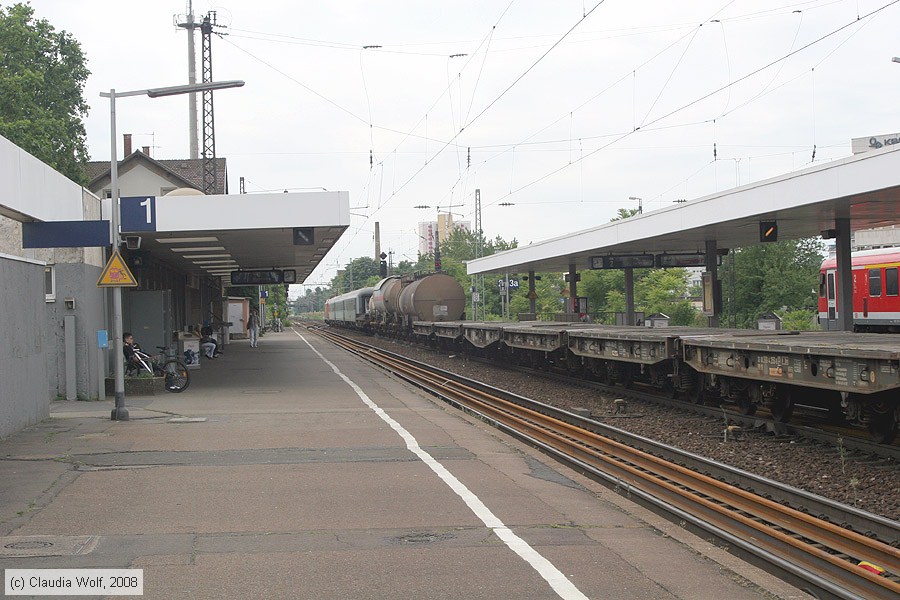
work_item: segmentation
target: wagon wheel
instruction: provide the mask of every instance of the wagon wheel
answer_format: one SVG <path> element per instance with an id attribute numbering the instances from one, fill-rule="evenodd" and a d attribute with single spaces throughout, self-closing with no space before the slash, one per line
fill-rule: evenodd
<path id="1" fill-rule="evenodd" d="M 662 387 L 663 391 L 667 398 L 672 399 L 677 399 L 679 395 L 679 391 L 672 382 L 668 382 Z"/>
<path id="2" fill-rule="evenodd" d="M 873 441 L 880 444 L 892 444 L 897 437 L 898 429 L 898 410 L 885 401 L 879 402 L 873 402 L 869 404 L 870 415 L 868 429 Z"/>
<path id="3" fill-rule="evenodd" d="M 565 359 L 565 365 L 569 374 L 576 377 L 583 375 L 585 369 L 581 357 L 573 353 L 570 350 L 566 352 Z"/>
<path id="4" fill-rule="evenodd" d="M 599 360 L 596 366 L 593 370 L 596 377 L 598 381 L 604 384 L 611 384 L 612 380 L 610 376 L 609 365 L 607 361 Z"/>
<path id="5" fill-rule="evenodd" d="M 632 389 L 634 386 L 634 372 L 630 364 L 623 364 L 617 375 L 619 384 L 626 389 Z"/>
<path id="6" fill-rule="evenodd" d="M 686 391 L 686 397 L 688 401 L 694 404 L 704 404 L 706 394 L 703 385 L 703 374 L 697 374 L 692 377 L 692 384 Z"/>
<path id="7" fill-rule="evenodd" d="M 790 420 L 794 409 L 794 402 L 790 390 L 782 387 L 776 390 L 775 396 L 770 402 L 769 407 L 774 419 L 779 422 L 786 422 Z"/>
<path id="8" fill-rule="evenodd" d="M 745 393 L 740 394 L 737 403 L 740 411 L 743 415 L 752 416 L 756 413 L 758 406 L 762 399 L 762 394 L 759 385 L 751 385 Z"/>

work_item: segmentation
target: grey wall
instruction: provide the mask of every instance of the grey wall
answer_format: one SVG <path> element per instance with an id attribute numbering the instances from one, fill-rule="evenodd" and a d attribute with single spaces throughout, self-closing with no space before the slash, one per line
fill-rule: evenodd
<path id="1" fill-rule="evenodd" d="M 96 287 L 102 268 L 82 263 L 64 264 L 56 264 L 56 301 L 46 303 L 48 330 L 47 358 L 49 394 L 50 398 L 66 399 L 67 395 L 66 382 L 66 363 L 64 317 L 68 315 L 75 316 L 75 333 L 76 388 L 74 396 L 80 399 L 97 399 L 100 382 L 99 369 L 100 357 L 97 344 L 97 330 L 106 328 L 104 316 L 104 291 Z M 70 298 L 75 300 L 75 310 L 67 308 L 65 300 Z M 105 371 L 107 360 L 104 355 L 103 362 Z"/>
<path id="2" fill-rule="evenodd" d="M 49 409 L 47 361 L 45 355 L 47 336 L 47 323 L 44 297 L 44 264 L 6 255 L 0 255 L 0 350 L 0 439 L 22 428 L 35 423 L 48 416 Z"/>

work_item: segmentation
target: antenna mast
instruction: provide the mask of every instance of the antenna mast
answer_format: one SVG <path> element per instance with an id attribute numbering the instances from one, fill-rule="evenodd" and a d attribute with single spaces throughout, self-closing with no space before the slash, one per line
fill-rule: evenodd
<path id="1" fill-rule="evenodd" d="M 187 14 L 174 16 L 176 26 L 187 30 L 188 34 L 188 81 L 191 85 L 196 83 L 196 69 L 194 35 L 194 29 L 201 25 L 195 21 L 192 6 L 192 0 L 188 0 L 187 9 Z M 197 98 L 195 93 L 189 93 L 189 133 L 190 159 L 199 159 Z"/>

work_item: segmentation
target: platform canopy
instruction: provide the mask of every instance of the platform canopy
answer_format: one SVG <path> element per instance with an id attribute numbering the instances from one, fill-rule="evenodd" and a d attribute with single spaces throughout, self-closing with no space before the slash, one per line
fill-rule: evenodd
<path id="1" fill-rule="evenodd" d="M 140 237 L 140 252 L 150 254 L 192 275 L 222 276 L 226 285 L 230 282 L 229 272 L 240 270 L 290 269 L 296 271 L 296 282 L 300 283 L 311 274 L 349 225 L 349 193 L 345 191 L 320 192 L 223 195 L 170 195 L 152 198 L 152 228 L 144 224 L 150 205 L 145 203 L 149 197 L 122 198 L 122 235 L 135 245 L 135 238 Z"/>
<path id="2" fill-rule="evenodd" d="M 474 260 L 467 262 L 468 274 L 535 271 L 540 272 L 567 272 L 572 264 L 579 270 L 591 268 L 591 257 L 630 254 L 696 253 L 705 251 L 706 241 L 715 241 L 718 248 L 745 247 L 760 243 L 760 222 L 776 221 L 779 240 L 819 236 L 835 227 L 835 219 L 849 218 L 853 231 L 893 225 L 900 221 L 900 146 L 890 146 L 883 149 L 865 153 L 698 198 L 684 203 Z"/>
<path id="3" fill-rule="evenodd" d="M 208 275 L 222 278 L 226 286 L 230 283 L 229 273 L 236 270 L 295 270 L 297 284 L 308 277 L 350 224 L 349 191 L 323 191 L 292 193 L 204 195 L 196 190 L 182 188 L 163 196 L 129 196 L 122 192 L 122 236 L 128 239 L 132 254 L 149 256 L 169 264 L 189 275 Z M 45 223 L 85 220 L 85 206 L 98 200 L 91 192 L 52 169 L 0 135 L 0 214 L 16 221 Z M 102 219 L 110 219 L 112 202 L 107 198 L 102 200 Z M 160 189 L 141 180 L 136 185 Z"/>

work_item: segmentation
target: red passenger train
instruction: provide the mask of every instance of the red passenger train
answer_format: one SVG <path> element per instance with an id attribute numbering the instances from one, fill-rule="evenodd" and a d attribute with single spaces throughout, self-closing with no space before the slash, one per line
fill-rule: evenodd
<path id="1" fill-rule="evenodd" d="M 900 248 L 886 248 L 855 252 L 852 256 L 852 274 L 853 316 L 854 330 L 862 332 L 881 332 L 896 333 L 900 332 Z M 829 323 L 836 323 L 839 309 L 836 298 L 840 292 L 837 286 L 836 258 L 829 258 L 823 262 L 820 273 L 818 306 L 819 322 L 825 329 L 829 329 Z"/>

